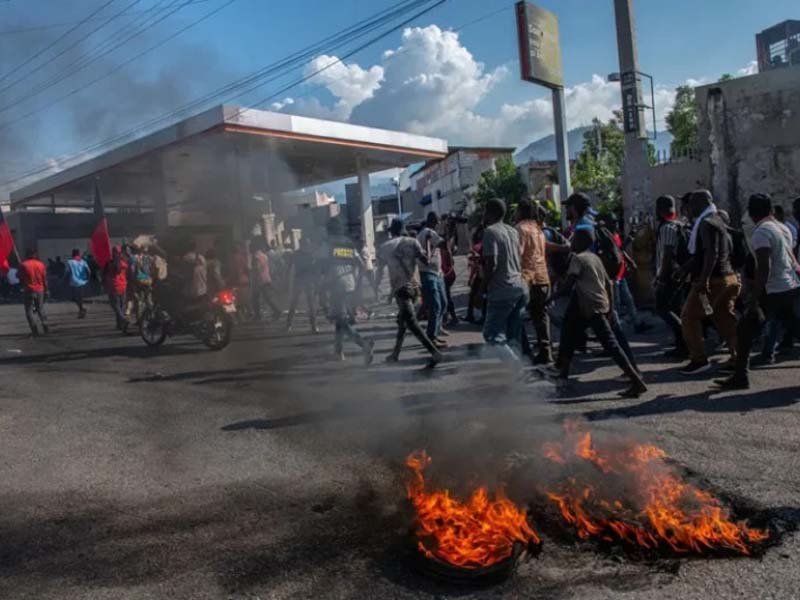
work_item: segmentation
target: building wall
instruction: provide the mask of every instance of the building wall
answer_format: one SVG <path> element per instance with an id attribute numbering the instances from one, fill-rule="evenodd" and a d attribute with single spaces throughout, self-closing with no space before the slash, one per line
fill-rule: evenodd
<path id="1" fill-rule="evenodd" d="M 706 188 L 710 187 L 709 175 L 706 161 L 700 160 L 686 160 L 682 161 L 662 164 L 651 167 L 650 171 L 652 196 L 655 199 L 663 195 L 671 195 L 677 199 L 689 192 L 699 188 Z"/>
<path id="2" fill-rule="evenodd" d="M 460 149 L 451 153 L 443 160 L 430 164 L 411 176 L 410 186 L 419 201 L 430 196 L 431 203 L 424 206 L 423 212 L 434 210 L 439 214 L 471 212 L 470 197 L 475 192 L 482 173 L 493 170 L 499 157 L 512 157 L 510 152 L 498 152 L 487 149 Z"/>
<path id="3" fill-rule="evenodd" d="M 750 193 L 768 192 L 775 201 L 788 208 L 793 198 L 800 196 L 800 68 L 794 67 L 769 71 L 755 75 L 697 88 L 697 101 L 701 150 L 707 165 L 710 186 L 719 204 L 729 210 L 734 221 L 738 222 L 746 211 L 746 203 Z"/>
<path id="4" fill-rule="evenodd" d="M 89 246 L 89 239 L 97 223 L 97 217 L 92 213 L 48 213 L 20 211 L 9 213 L 6 217 L 18 250 L 22 254 L 29 248 L 35 248 L 43 259 L 59 255 L 67 256 L 74 247 L 86 251 Z M 131 240 L 140 235 L 152 235 L 155 229 L 153 213 L 109 213 L 108 218 L 109 232 L 114 242 L 120 242 L 124 240 Z"/>

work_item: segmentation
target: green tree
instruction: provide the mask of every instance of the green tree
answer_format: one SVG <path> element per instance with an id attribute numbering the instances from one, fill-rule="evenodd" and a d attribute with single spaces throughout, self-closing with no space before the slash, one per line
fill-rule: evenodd
<path id="1" fill-rule="evenodd" d="M 502 198 L 507 204 L 507 219 L 511 219 L 518 202 L 527 195 L 527 189 L 520 173 L 513 161 L 510 157 L 501 157 L 495 163 L 495 169 L 482 173 L 478 183 L 478 188 L 474 198 L 477 206 L 476 210 L 473 214 L 473 221 L 482 218 L 485 205 L 492 198 Z"/>
<path id="2" fill-rule="evenodd" d="M 729 73 L 725 73 L 719 78 L 718 82 L 723 82 L 728 81 L 734 79 L 733 75 Z"/>
<path id="3" fill-rule="evenodd" d="M 672 134 L 671 153 L 675 155 L 686 155 L 695 149 L 698 143 L 697 122 L 697 113 L 695 107 L 695 91 L 693 87 L 686 85 L 677 87 L 675 103 L 673 107 L 666 117 L 667 130 Z"/>
<path id="4" fill-rule="evenodd" d="M 573 186 L 575 190 L 585 192 L 599 199 L 598 209 L 602 211 L 620 211 L 622 203 L 622 167 L 624 159 L 625 145 L 624 133 L 621 128 L 619 114 L 606 123 L 594 118 L 592 126 L 584 135 L 583 147 L 576 160 L 573 177 Z"/>

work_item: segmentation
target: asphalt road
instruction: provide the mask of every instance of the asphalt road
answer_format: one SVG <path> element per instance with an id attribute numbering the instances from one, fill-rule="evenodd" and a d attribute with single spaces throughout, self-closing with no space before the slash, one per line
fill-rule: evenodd
<path id="1" fill-rule="evenodd" d="M 138 338 L 115 333 L 108 306 L 93 305 L 86 321 L 77 321 L 69 304 L 51 305 L 52 336 L 28 340 L 21 306 L 0 306 L 0 599 L 59 599 L 450 598 L 781 598 L 800 598 L 800 410 L 796 359 L 755 373 L 751 392 L 710 394 L 707 379 L 684 379 L 659 359 L 664 330 L 633 338 L 651 392 L 637 401 L 621 401 L 614 394 L 624 387 L 607 359 L 594 355 L 579 357 L 575 388 L 559 396 L 547 382 L 519 383 L 490 355 L 482 353 L 477 329 L 458 328 L 445 364 L 431 374 L 421 370 L 425 357 L 411 341 L 399 365 L 363 368 L 353 348 L 348 363 L 330 361 L 330 327 L 314 337 L 302 321 L 290 335 L 277 325 L 239 327 L 231 347 L 212 354 L 190 338 L 171 339 L 160 351 L 150 352 Z M 542 440 L 559 434 L 561 420 L 582 415 L 592 429 L 624 433 L 657 444 L 699 478 L 784 535 L 761 558 L 647 559 L 612 550 L 547 538 L 541 556 L 521 565 L 513 579 L 487 590 L 456 589 L 430 581 L 410 569 L 406 542 L 409 523 L 403 488 L 403 459 L 412 449 L 427 448 L 444 483 L 457 489 L 475 481 L 502 481 L 509 464 L 537 450 Z M 359 328 L 377 341 L 380 355 L 392 344 L 391 306 Z"/>

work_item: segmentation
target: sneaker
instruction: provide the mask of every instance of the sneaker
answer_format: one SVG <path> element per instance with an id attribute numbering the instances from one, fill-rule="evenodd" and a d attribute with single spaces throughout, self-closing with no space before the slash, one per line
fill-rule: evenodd
<path id="1" fill-rule="evenodd" d="M 448 343 L 447 341 L 437 337 L 432 340 L 432 342 L 437 348 L 441 349 L 446 348 L 448 347 Z"/>
<path id="2" fill-rule="evenodd" d="M 438 352 L 432 355 L 424 368 L 428 370 L 433 369 L 443 360 L 443 355 Z"/>
<path id="3" fill-rule="evenodd" d="M 400 360 L 399 359 L 398 355 L 391 353 L 385 357 L 385 362 L 391 364 L 396 363 Z"/>
<path id="4" fill-rule="evenodd" d="M 375 342 L 371 340 L 366 340 L 364 348 L 364 363 L 367 367 L 371 365 L 373 361 L 374 355 L 374 350 Z"/>
<path id="5" fill-rule="evenodd" d="M 439 336 L 436 337 L 448 337 L 450 336 L 450 332 L 447 330 L 443 328 L 441 328 L 439 332 Z"/>
<path id="6" fill-rule="evenodd" d="M 715 380 L 715 384 L 722 390 L 745 390 L 750 388 L 749 379 L 746 375 L 739 375 L 735 374 L 727 378 Z"/>
<path id="7" fill-rule="evenodd" d="M 753 368 L 766 367 L 770 366 L 775 365 L 777 361 L 775 356 L 769 356 L 759 355 L 752 359 L 750 365 Z"/>
<path id="8" fill-rule="evenodd" d="M 700 362 L 691 361 L 690 363 L 680 370 L 680 373 L 684 375 L 693 375 L 701 373 L 708 371 L 712 367 L 708 360 L 704 361 Z"/>
<path id="9" fill-rule="evenodd" d="M 631 399 L 638 398 L 643 394 L 647 392 L 648 388 L 643 382 L 634 382 L 629 388 L 618 394 L 622 398 L 627 398 Z"/>

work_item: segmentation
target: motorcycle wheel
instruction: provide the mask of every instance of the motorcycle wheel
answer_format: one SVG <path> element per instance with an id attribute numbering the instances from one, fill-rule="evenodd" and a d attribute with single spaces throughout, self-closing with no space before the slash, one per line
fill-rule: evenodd
<path id="1" fill-rule="evenodd" d="M 157 347 L 163 344 L 167 335 L 167 327 L 166 323 L 160 316 L 158 311 L 152 308 L 147 308 L 142 314 L 140 322 L 140 334 L 144 342 L 151 347 Z"/>
<path id="2" fill-rule="evenodd" d="M 233 329 L 233 320 L 227 313 L 220 311 L 212 311 L 207 316 L 202 331 L 201 341 L 210 349 L 214 351 L 218 351 L 224 349 L 230 342 Z"/>

